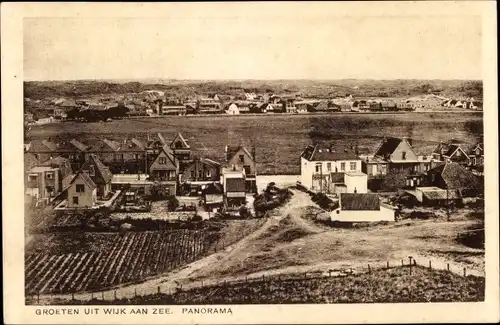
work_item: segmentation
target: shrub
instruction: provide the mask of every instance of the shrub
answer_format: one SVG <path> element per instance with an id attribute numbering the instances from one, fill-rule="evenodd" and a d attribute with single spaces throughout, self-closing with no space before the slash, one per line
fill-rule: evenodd
<path id="1" fill-rule="evenodd" d="M 169 211 L 174 211 L 179 207 L 179 203 L 178 199 L 174 196 L 173 195 L 169 195 L 167 198 L 167 207 Z"/>

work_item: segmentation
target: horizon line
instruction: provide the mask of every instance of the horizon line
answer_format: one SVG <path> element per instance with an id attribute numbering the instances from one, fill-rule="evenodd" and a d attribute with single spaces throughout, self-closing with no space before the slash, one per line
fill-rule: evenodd
<path id="1" fill-rule="evenodd" d="M 94 81 L 98 82 L 111 81 L 152 81 L 156 80 L 161 81 L 182 81 L 199 82 L 222 81 L 346 81 L 350 80 L 355 81 L 396 81 L 400 80 L 411 81 L 484 81 L 480 78 L 453 78 L 449 79 L 443 78 L 369 78 L 341 78 L 335 79 L 313 78 L 278 78 L 274 79 L 258 78 L 251 78 L 245 79 L 237 78 L 233 79 L 229 78 L 198 78 L 200 79 L 192 78 L 183 79 L 177 78 L 159 78 L 153 77 L 129 78 L 123 77 L 125 78 L 105 78 L 83 79 L 26 79 L 22 82 L 64 82 L 87 81 Z"/>

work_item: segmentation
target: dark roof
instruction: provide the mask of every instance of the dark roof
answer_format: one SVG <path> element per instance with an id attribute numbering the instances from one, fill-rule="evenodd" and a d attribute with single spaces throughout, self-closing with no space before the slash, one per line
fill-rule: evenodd
<path id="1" fill-rule="evenodd" d="M 340 193 L 340 205 L 342 210 L 359 211 L 367 211 L 380 210 L 380 202 L 379 198 L 377 194 L 367 193 Z"/>
<path id="2" fill-rule="evenodd" d="M 133 138 L 132 137 L 131 142 L 134 144 L 139 148 L 142 150 L 145 150 L 146 149 L 146 145 L 141 141 L 135 138 Z"/>
<path id="3" fill-rule="evenodd" d="M 34 152 L 45 151 L 55 151 L 57 148 L 57 144 L 53 142 L 46 140 L 42 140 L 41 142 L 37 141 L 33 141 L 31 145 L 30 151 Z"/>
<path id="4" fill-rule="evenodd" d="M 85 171 L 89 171 L 93 165 L 94 173 L 95 171 L 95 176 L 92 176 L 93 181 L 98 184 L 107 184 L 111 181 L 113 176 L 108 167 L 103 164 L 95 154 L 90 154 L 88 159 L 82 166 L 81 170 Z"/>
<path id="5" fill-rule="evenodd" d="M 89 151 L 93 152 L 97 152 L 105 150 L 110 151 L 108 150 L 114 151 L 118 151 L 120 148 L 120 143 L 117 142 L 112 140 L 104 139 L 100 139 L 92 145 L 91 144 L 90 149 Z"/>
<path id="6" fill-rule="evenodd" d="M 256 158 L 243 146 L 240 145 L 236 147 L 227 146 L 226 157 L 227 161 L 228 161 L 233 158 L 236 153 L 242 149 L 252 160 Z"/>
<path id="7" fill-rule="evenodd" d="M 344 177 L 345 173 L 331 173 L 331 182 L 334 183 L 344 183 Z"/>
<path id="8" fill-rule="evenodd" d="M 65 177 L 72 174 L 73 172 L 70 161 L 63 157 L 60 156 L 50 159 L 43 163 L 43 166 L 47 166 L 56 167 L 60 169 L 62 177 L 64 178 Z"/>
<path id="9" fill-rule="evenodd" d="M 317 145 L 315 146 L 308 146 L 302 154 L 302 157 L 310 161 L 327 161 L 350 160 L 360 160 L 359 156 L 355 154 L 355 152 L 350 149 L 346 147 L 338 147 L 334 146 L 326 147 Z"/>
<path id="10" fill-rule="evenodd" d="M 389 137 L 385 139 L 384 139 L 382 143 L 378 149 L 375 154 L 375 156 L 379 156 L 384 157 L 384 156 L 392 154 L 396 149 L 402 141 L 402 139 L 393 137 Z"/>
<path id="11" fill-rule="evenodd" d="M 184 138 L 181 133 L 178 133 L 171 143 L 170 146 L 170 148 L 174 149 L 178 148 L 179 149 L 189 149 L 190 147 L 187 142 Z M 178 142 L 180 146 L 177 146 Z"/>
<path id="12" fill-rule="evenodd" d="M 441 154 L 446 156 L 450 156 L 460 147 L 460 143 L 459 142 L 454 140 L 451 140 L 447 143 L 441 143 L 437 146 L 433 152 L 433 153 L 437 154 Z"/>
<path id="13" fill-rule="evenodd" d="M 246 187 L 245 184 L 245 180 L 241 178 L 227 178 L 226 181 L 226 191 L 229 192 L 245 192 Z"/>
<path id="14" fill-rule="evenodd" d="M 38 164 L 39 164 L 39 160 L 36 158 L 34 154 L 30 153 L 25 153 L 24 156 L 24 163 L 25 171 L 27 171 Z"/>
<path id="15" fill-rule="evenodd" d="M 212 183 L 208 185 L 207 186 L 203 191 L 203 194 L 208 195 L 212 195 L 223 194 L 223 189 L 221 184 L 217 183 Z"/>
<path id="16" fill-rule="evenodd" d="M 78 178 L 80 176 L 87 184 L 91 189 L 93 189 L 97 188 L 96 184 L 94 182 L 86 172 L 80 171 L 79 171 L 72 180 L 69 185 L 73 184 Z"/>
<path id="17" fill-rule="evenodd" d="M 474 175 L 471 171 L 467 170 L 459 164 L 454 162 L 447 162 L 429 170 L 429 173 L 436 173 L 440 174 L 448 189 L 479 189 L 480 185 L 480 182 L 478 177 Z"/>

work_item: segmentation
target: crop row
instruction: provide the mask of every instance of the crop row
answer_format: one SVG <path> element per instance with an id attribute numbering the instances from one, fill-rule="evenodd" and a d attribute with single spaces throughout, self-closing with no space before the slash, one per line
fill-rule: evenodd
<path id="1" fill-rule="evenodd" d="M 176 231 L 130 232 L 116 238 L 111 246 L 102 248 L 98 251 L 78 251 L 61 254 L 55 254 L 33 253 L 25 256 L 25 290 L 27 294 L 42 293 L 66 293 L 84 291 L 94 291 L 124 283 L 137 281 L 152 275 L 166 272 L 195 260 L 205 253 L 210 244 L 211 238 L 207 232 L 179 230 Z"/>

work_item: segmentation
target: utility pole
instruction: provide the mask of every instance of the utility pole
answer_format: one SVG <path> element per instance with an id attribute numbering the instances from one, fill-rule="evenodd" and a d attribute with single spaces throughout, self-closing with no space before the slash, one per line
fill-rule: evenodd
<path id="1" fill-rule="evenodd" d="M 446 188 L 446 200 L 447 216 L 447 220 L 449 223 L 450 219 L 449 202 L 449 189 L 447 185 Z"/>

